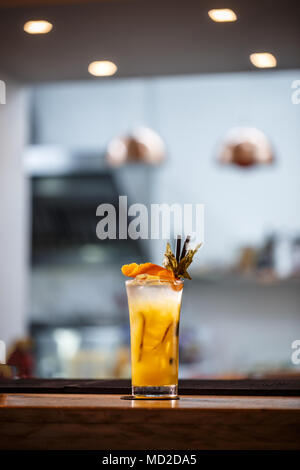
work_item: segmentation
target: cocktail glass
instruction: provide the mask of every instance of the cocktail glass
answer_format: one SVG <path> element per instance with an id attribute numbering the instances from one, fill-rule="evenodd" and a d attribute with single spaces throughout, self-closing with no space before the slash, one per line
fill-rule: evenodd
<path id="1" fill-rule="evenodd" d="M 130 321 L 131 345 L 132 395 L 136 398 L 176 398 L 178 393 L 179 334 L 180 313 L 183 284 L 183 280 L 172 280 L 134 279 L 126 282 Z"/>

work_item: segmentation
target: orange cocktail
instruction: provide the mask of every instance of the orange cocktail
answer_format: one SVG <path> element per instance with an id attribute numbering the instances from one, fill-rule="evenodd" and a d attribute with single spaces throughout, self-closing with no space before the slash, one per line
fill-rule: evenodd
<path id="1" fill-rule="evenodd" d="M 174 279 L 164 280 L 148 276 L 126 281 L 126 287 L 128 298 L 130 322 L 131 342 L 132 389 L 135 396 L 177 396 L 178 380 L 179 344 L 179 326 L 183 281 Z"/>
<path id="2" fill-rule="evenodd" d="M 129 308 L 131 339 L 132 393 L 135 398 L 160 398 L 164 397 L 173 398 L 177 397 L 178 389 L 179 335 L 179 326 L 183 284 L 183 279 L 192 279 L 187 269 L 192 262 L 194 256 L 200 246 L 199 244 L 193 249 L 187 249 L 191 237 L 187 236 L 181 252 L 181 238 L 177 236 L 176 255 L 175 257 L 168 242 L 162 266 L 149 262 L 141 264 L 133 263 L 122 266 L 122 274 L 134 279 L 126 281 L 126 286 Z"/>

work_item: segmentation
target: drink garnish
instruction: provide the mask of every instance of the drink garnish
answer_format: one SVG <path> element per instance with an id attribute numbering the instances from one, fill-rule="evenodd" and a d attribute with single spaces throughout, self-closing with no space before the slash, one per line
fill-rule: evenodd
<path id="1" fill-rule="evenodd" d="M 124 275 L 130 277 L 136 278 L 142 276 L 140 275 L 145 275 L 145 277 L 162 279 L 166 280 L 170 280 L 174 279 L 174 273 L 169 270 L 165 267 L 161 266 L 148 262 L 148 263 L 139 264 L 135 263 L 127 264 L 122 266 L 121 270 Z"/>
<path id="2" fill-rule="evenodd" d="M 126 276 L 134 278 L 141 281 L 146 279 L 151 280 L 159 279 L 164 280 L 191 279 L 191 277 L 187 270 L 187 269 L 191 264 L 196 253 L 202 244 L 198 244 L 194 249 L 188 249 L 190 238 L 191 237 L 187 236 L 181 252 L 180 254 L 181 244 L 181 237 L 177 236 L 176 257 L 173 253 L 169 242 L 167 243 L 166 250 L 164 257 L 163 266 L 156 265 L 150 262 L 140 264 L 134 263 L 122 265 L 121 272 Z"/>
<path id="3" fill-rule="evenodd" d="M 186 239 L 180 257 L 178 254 L 179 251 L 178 246 L 181 242 L 181 238 L 177 237 L 177 247 L 176 251 L 177 257 L 173 254 L 170 244 L 171 243 L 167 243 L 166 250 L 164 258 L 163 265 L 168 271 L 172 272 L 176 279 L 180 278 L 191 279 L 191 277 L 187 270 L 187 268 L 191 265 L 194 256 L 202 244 L 198 244 L 194 249 L 188 249 L 188 247 L 190 238 L 189 235 Z"/>

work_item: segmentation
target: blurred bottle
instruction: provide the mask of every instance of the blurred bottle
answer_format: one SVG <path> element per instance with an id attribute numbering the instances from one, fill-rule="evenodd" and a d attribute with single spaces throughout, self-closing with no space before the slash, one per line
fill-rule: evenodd
<path id="1" fill-rule="evenodd" d="M 287 278 L 291 276 L 293 272 L 292 245 L 291 238 L 286 234 L 280 234 L 275 237 L 274 252 L 274 269 L 276 274 L 278 278 L 282 279 Z"/>
<path id="2" fill-rule="evenodd" d="M 10 379 L 16 377 L 16 369 L 6 364 L 6 347 L 5 342 L 0 340 L 0 379 Z"/>
<path id="3" fill-rule="evenodd" d="M 298 277 L 300 274 L 300 236 L 298 236 L 293 240 L 292 249 L 292 254 L 293 270 L 293 274 L 297 275 Z"/>
<path id="4" fill-rule="evenodd" d="M 258 256 L 257 265 L 258 269 L 272 269 L 274 266 L 274 248 L 276 240 L 276 236 L 273 233 L 266 237 L 266 238 L 262 248 L 260 250 Z"/>
<path id="5" fill-rule="evenodd" d="M 33 376 L 33 371 L 34 365 L 32 349 L 32 342 L 29 338 L 25 338 L 15 342 L 8 356 L 7 364 L 16 368 L 18 377 L 21 378 L 27 378 Z"/>

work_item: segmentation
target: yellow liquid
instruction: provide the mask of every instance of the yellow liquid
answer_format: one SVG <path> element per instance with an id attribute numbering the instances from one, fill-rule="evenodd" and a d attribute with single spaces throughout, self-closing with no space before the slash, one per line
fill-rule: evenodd
<path id="1" fill-rule="evenodd" d="M 129 304 L 130 325 L 131 333 L 131 355 L 132 377 L 132 385 L 137 387 L 146 386 L 159 386 L 176 385 L 178 382 L 178 368 L 179 324 L 181 299 L 182 291 L 176 291 L 170 286 L 148 286 L 140 287 L 138 292 L 134 286 L 127 289 Z"/>

